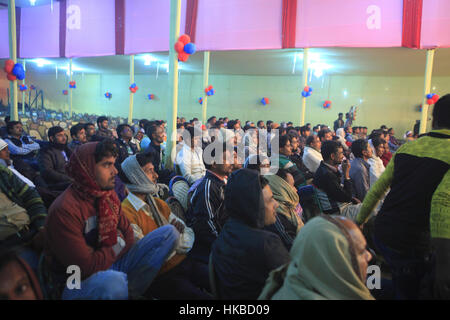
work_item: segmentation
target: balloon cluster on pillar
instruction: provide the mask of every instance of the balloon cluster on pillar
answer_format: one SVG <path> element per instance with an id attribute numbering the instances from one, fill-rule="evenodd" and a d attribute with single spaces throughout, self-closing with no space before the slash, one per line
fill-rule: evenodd
<path id="1" fill-rule="evenodd" d="M 138 91 L 138 86 L 135 84 L 137 83 L 133 83 L 129 88 L 132 93 L 136 93 L 137 89 Z"/>
<path id="2" fill-rule="evenodd" d="M 74 89 L 76 88 L 76 81 L 70 81 L 69 84 L 69 88 Z"/>
<path id="3" fill-rule="evenodd" d="M 111 99 L 112 98 L 112 94 L 111 93 L 107 91 L 104 95 L 107 99 Z"/>
<path id="4" fill-rule="evenodd" d="M 18 63 L 14 64 L 14 60 L 9 59 L 5 61 L 4 70 L 5 71 L 7 75 L 7 79 L 10 81 L 19 80 L 24 80 L 25 78 L 25 71 L 22 64 Z"/>
<path id="5" fill-rule="evenodd" d="M 203 98 L 201 96 L 198 100 L 199 104 L 203 105 L 202 104 L 203 102 Z"/>
<path id="6" fill-rule="evenodd" d="M 184 62 L 188 60 L 189 56 L 195 53 L 196 52 L 196 48 L 195 44 L 191 42 L 189 35 L 185 34 L 184 34 L 179 37 L 177 42 L 175 44 L 174 48 L 175 50 L 178 54 L 178 60 Z"/>
<path id="7" fill-rule="evenodd" d="M 302 96 L 306 98 L 307 97 L 311 96 L 313 90 L 312 87 L 306 86 L 305 86 L 302 92 Z"/>
<path id="8" fill-rule="evenodd" d="M 326 109 L 330 109 L 331 107 L 331 101 L 327 100 L 323 103 L 323 108 Z"/>
<path id="9" fill-rule="evenodd" d="M 430 93 L 426 95 L 427 99 L 427 103 L 428 105 L 432 105 L 436 103 L 439 99 L 439 95 L 438 95 L 434 93 Z"/>
<path id="10" fill-rule="evenodd" d="M 264 105 L 264 106 L 268 104 L 269 104 L 269 99 L 267 97 L 263 97 L 261 100 L 262 105 Z"/>
<path id="11" fill-rule="evenodd" d="M 21 91 L 25 91 L 29 88 L 24 84 L 21 84 L 20 86 L 19 84 L 19 90 Z"/>
<path id="12" fill-rule="evenodd" d="M 63 95 L 68 95 L 68 90 L 65 89 L 62 91 Z"/>
<path id="13" fill-rule="evenodd" d="M 211 96 L 215 94 L 215 90 L 212 85 L 209 85 L 206 89 L 205 87 L 205 92 L 207 96 Z"/>
<path id="14" fill-rule="evenodd" d="M 153 94 L 148 94 L 148 99 L 150 100 L 154 100 L 155 99 L 155 95 Z"/>

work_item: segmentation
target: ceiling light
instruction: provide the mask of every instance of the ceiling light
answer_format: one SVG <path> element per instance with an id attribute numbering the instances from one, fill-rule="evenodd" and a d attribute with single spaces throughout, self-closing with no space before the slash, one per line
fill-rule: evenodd
<path id="1" fill-rule="evenodd" d="M 31 6 L 34 6 L 36 2 L 36 0 L 29 0 Z"/>
<path id="2" fill-rule="evenodd" d="M 44 59 L 41 59 L 40 58 L 36 59 L 30 60 L 37 64 L 38 67 L 42 67 L 46 65 L 52 64 L 52 62 L 48 60 Z"/>
<path id="3" fill-rule="evenodd" d="M 144 59 L 144 65 L 149 66 L 151 65 L 151 62 L 157 61 L 157 59 L 153 57 L 153 56 L 149 54 L 144 54 L 146 55 L 141 55 L 140 57 L 143 61 Z"/>

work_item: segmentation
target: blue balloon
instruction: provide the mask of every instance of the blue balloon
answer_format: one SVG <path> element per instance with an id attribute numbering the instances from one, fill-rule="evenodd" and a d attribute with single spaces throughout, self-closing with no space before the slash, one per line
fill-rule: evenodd
<path id="1" fill-rule="evenodd" d="M 18 80 L 24 80 L 25 78 L 25 72 L 23 68 L 23 65 L 19 63 L 16 63 L 12 71 L 13 75 L 15 75 L 16 76 Z"/>
<path id="2" fill-rule="evenodd" d="M 309 87 L 309 92 L 312 92 L 313 91 L 312 87 Z"/>
<path id="3" fill-rule="evenodd" d="M 329 108 L 330 106 L 330 104 L 325 105 Z"/>
<path id="4" fill-rule="evenodd" d="M 310 91 L 306 93 L 307 97 L 311 96 L 311 92 Z"/>
<path id="5" fill-rule="evenodd" d="M 434 94 L 429 93 L 431 94 L 427 94 L 426 98 L 427 96 L 427 99 L 431 99 L 433 95 Z"/>
<path id="6" fill-rule="evenodd" d="M 184 47 L 184 52 L 188 54 L 194 54 L 196 51 L 196 47 L 194 43 L 187 43 Z"/>
<path id="7" fill-rule="evenodd" d="M 302 92 L 302 96 L 306 98 L 307 96 L 307 92 L 303 91 Z"/>
<path id="8" fill-rule="evenodd" d="M 135 88 L 136 86 L 136 84 L 134 82 L 131 86 L 131 88 Z"/>

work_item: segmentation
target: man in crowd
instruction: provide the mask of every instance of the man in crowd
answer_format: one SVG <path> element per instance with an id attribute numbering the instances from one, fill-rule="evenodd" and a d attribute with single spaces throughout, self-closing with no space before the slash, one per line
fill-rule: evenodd
<path id="1" fill-rule="evenodd" d="M 179 233 L 172 225 L 164 226 L 135 242 L 133 231 L 128 220 L 121 211 L 121 204 L 114 190 L 115 178 L 117 171 L 115 166 L 118 150 L 113 140 L 105 139 L 100 142 L 87 143 L 77 148 L 68 165 L 68 173 L 75 182 L 51 205 L 45 228 L 45 268 L 51 275 L 53 286 L 52 295 L 65 299 L 124 299 L 143 296 L 178 241 Z M 69 289 L 66 285 L 68 275 L 65 270 L 72 265 L 80 267 L 82 283 L 79 289 Z"/>
<path id="2" fill-rule="evenodd" d="M 334 124 L 333 128 L 336 133 L 337 129 L 345 127 L 344 126 L 343 113 L 339 113 L 338 115 L 338 119 L 334 121 Z"/>
<path id="3" fill-rule="evenodd" d="M 352 143 L 351 150 L 355 158 L 355 159 L 351 161 L 351 167 L 349 173 L 350 177 L 352 181 L 352 186 L 353 196 L 362 202 L 366 194 L 370 188 L 370 165 L 368 162 L 372 155 L 372 149 L 369 144 L 367 140 L 362 139 L 358 139 Z"/>
<path id="4" fill-rule="evenodd" d="M 153 152 L 155 155 L 153 164 L 156 170 L 159 177 L 159 182 L 165 184 L 169 185 L 170 179 L 176 174 L 172 170 L 164 168 L 164 164 L 165 158 L 164 151 L 161 146 L 164 141 L 165 132 L 163 127 L 159 124 L 153 124 L 148 129 L 148 136 L 150 137 L 151 141 L 148 147 L 145 152 Z"/>
<path id="5" fill-rule="evenodd" d="M 433 110 L 432 131 L 419 139 L 402 145 L 396 152 L 382 175 L 366 195 L 360 212 L 356 220 L 358 224 L 364 224 L 380 199 L 385 195 L 386 191 L 390 189 L 375 220 L 374 227 L 374 239 L 377 247 L 390 266 L 396 299 L 417 299 L 421 298 L 450 299 L 450 202 L 450 93 L 439 99 Z"/>
<path id="6" fill-rule="evenodd" d="M 86 136 L 86 140 L 88 141 L 92 141 L 92 139 L 95 135 L 95 126 L 94 124 L 89 122 L 90 123 L 85 123 L 84 125 Z"/>
<path id="7" fill-rule="evenodd" d="M 338 141 L 325 141 L 321 147 L 321 152 L 323 160 L 315 173 L 313 184 L 317 189 L 318 196 L 322 209 L 325 214 L 340 214 L 354 220 L 360 208 L 360 201 L 352 197 L 352 184 L 349 173 L 350 168 L 350 164 L 347 160 L 343 162 L 344 156 L 343 148 Z M 342 176 L 338 169 L 339 165 L 342 165 L 342 169 L 344 176 L 344 187 L 341 186 L 341 182 Z"/>
<path id="8" fill-rule="evenodd" d="M 315 173 L 320 164 L 323 159 L 321 152 L 321 147 L 322 143 L 317 135 L 310 135 L 306 140 L 306 146 L 304 150 L 303 157 L 302 156 L 303 163 L 307 169 L 313 173 Z"/>
<path id="9" fill-rule="evenodd" d="M 72 141 L 68 144 L 69 148 L 72 152 L 76 149 L 75 148 L 87 142 L 86 132 L 85 125 L 80 123 L 78 123 L 70 128 L 70 132 L 72 139 Z"/>
<path id="10" fill-rule="evenodd" d="M 176 164 L 178 165 L 182 175 L 191 185 L 196 181 L 204 177 L 206 173 L 206 169 L 203 160 L 203 151 L 201 147 L 201 132 L 194 127 L 190 127 L 184 131 L 183 140 L 184 142 L 181 150 L 177 153 Z"/>
<path id="11" fill-rule="evenodd" d="M 97 122 L 98 130 L 97 128 L 96 136 L 100 138 L 113 138 L 113 134 L 111 130 L 108 129 L 108 119 L 104 116 L 100 116 L 99 118 L 98 116 Z"/>
<path id="12" fill-rule="evenodd" d="M 130 141 L 133 137 L 133 132 L 131 128 L 128 124 L 120 124 L 116 129 L 119 138 L 115 140 L 118 147 L 119 153 L 118 157 L 116 161 L 116 166 L 119 168 L 121 164 L 128 156 L 136 154 L 138 150 L 137 146 Z"/>
<path id="13" fill-rule="evenodd" d="M 331 141 L 333 138 L 332 132 L 327 128 L 323 128 L 318 132 L 318 136 L 322 144 L 326 141 Z"/>
<path id="14" fill-rule="evenodd" d="M 21 122 L 17 121 L 9 121 L 7 124 L 7 137 L 4 139 L 7 143 L 13 159 L 21 159 L 28 162 L 31 164 L 37 163 L 35 157 L 37 153 L 40 148 L 39 144 L 31 139 L 31 137 L 24 135 L 23 126 Z"/>
<path id="15" fill-rule="evenodd" d="M 48 132 L 49 143 L 44 146 L 39 153 L 38 159 L 39 167 L 42 177 L 47 184 L 50 190 L 64 191 L 72 181 L 70 177 L 67 174 L 65 168 L 72 153 L 67 145 L 67 137 L 62 127 L 54 126 L 49 129 Z"/>
<path id="16" fill-rule="evenodd" d="M 211 156 L 212 163 L 206 162 L 208 169 L 205 176 L 201 181 L 190 198 L 190 209 L 186 215 L 188 226 L 192 227 L 195 233 L 195 242 L 191 254 L 195 256 L 198 260 L 208 263 L 208 259 L 212 244 L 216 239 L 222 226 L 223 212 L 224 191 L 228 175 L 231 173 L 234 160 L 233 154 L 226 149 L 226 143 L 215 143 L 219 150 L 212 149 Z"/>

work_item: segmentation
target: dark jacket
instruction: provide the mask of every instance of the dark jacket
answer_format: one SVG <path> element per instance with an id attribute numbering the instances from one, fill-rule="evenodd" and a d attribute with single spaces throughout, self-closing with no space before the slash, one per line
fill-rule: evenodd
<path id="1" fill-rule="evenodd" d="M 150 152 L 154 154 L 155 155 L 153 164 L 158 175 L 158 181 L 159 183 L 163 183 L 168 185 L 170 180 L 175 174 L 172 170 L 166 169 L 164 167 L 164 158 L 165 154 L 160 145 L 155 145 L 153 141 L 154 140 L 152 140 L 145 152 Z"/>
<path id="2" fill-rule="evenodd" d="M 106 129 L 101 128 L 97 130 L 95 135 L 99 137 L 106 138 L 113 138 L 113 134 L 111 130 L 107 129 Z"/>
<path id="3" fill-rule="evenodd" d="M 71 153 L 70 149 L 66 146 L 64 149 L 60 149 L 56 148 L 53 144 L 47 142 L 41 149 L 38 156 L 38 161 L 41 174 L 43 178 L 50 188 L 53 186 L 59 185 L 63 186 L 64 185 L 68 186 L 71 182 L 70 177 L 66 173 L 65 167 L 67 162 L 70 157 Z M 62 153 L 65 152 L 67 159 L 67 161 Z"/>
<path id="4" fill-rule="evenodd" d="M 207 262 L 211 248 L 212 243 L 216 240 L 220 231 L 220 226 L 219 219 L 220 213 L 223 207 L 224 198 L 225 182 L 220 179 L 208 169 L 205 176 L 195 190 L 190 200 L 190 208 L 186 214 L 187 224 L 194 230 L 195 236 L 195 240 L 191 254 L 203 261 Z"/>
<path id="5" fill-rule="evenodd" d="M 217 281 L 217 289 L 221 299 L 257 299 L 263 288 L 270 271 L 290 261 L 289 254 L 279 237 L 275 233 L 263 230 L 264 226 L 265 209 L 261 185 L 259 181 L 259 173 L 249 169 L 241 169 L 232 173 L 225 190 L 225 208 L 229 217 L 212 248 L 212 259 Z"/>
<path id="6" fill-rule="evenodd" d="M 318 188 L 326 194 L 331 205 L 332 209 L 330 210 L 324 210 L 324 213 L 330 214 L 335 213 L 339 213 L 339 208 L 337 202 L 352 202 L 352 184 L 351 179 L 348 180 L 344 180 L 344 184 L 343 188 L 341 185 L 342 176 L 340 172 L 332 170 L 324 161 L 321 161 L 319 168 L 316 170 L 313 182 L 314 186 Z"/>
<path id="7" fill-rule="evenodd" d="M 119 150 L 117 159 L 116 160 L 116 166 L 120 166 L 121 164 L 128 156 L 136 154 L 138 150 L 137 146 L 133 143 L 131 141 L 127 143 L 121 139 L 116 139 L 116 144 Z"/>

